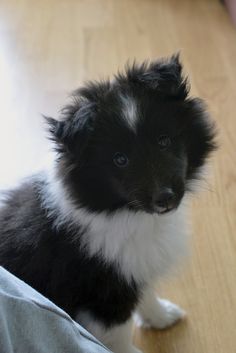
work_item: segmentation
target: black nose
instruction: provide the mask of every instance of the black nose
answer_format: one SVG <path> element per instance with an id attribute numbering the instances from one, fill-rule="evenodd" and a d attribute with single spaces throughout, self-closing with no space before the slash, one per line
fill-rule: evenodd
<path id="1" fill-rule="evenodd" d="M 174 203 L 175 195 L 173 191 L 169 188 L 167 188 L 158 193 L 158 194 L 155 199 L 155 203 L 158 207 L 166 209 L 170 209 L 173 207 Z"/>

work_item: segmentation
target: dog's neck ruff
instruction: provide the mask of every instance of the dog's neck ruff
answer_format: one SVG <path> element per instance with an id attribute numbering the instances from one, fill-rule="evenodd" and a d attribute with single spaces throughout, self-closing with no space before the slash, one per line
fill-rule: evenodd
<path id="1" fill-rule="evenodd" d="M 81 235 L 80 238 L 81 249 L 87 252 L 88 256 L 98 256 L 106 263 L 114 264 L 121 273 L 128 280 L 134 280 L 141 283 L 149 281 L 154 277 L 159 277 L 169 270 L 176 262 L 180 258 L 186 254 L 187 246 L 187 229 L 185 223 L 184 208 L 183 203 L 175 213 L 164 215 L 151 215 L 144 212 L 135 212 L 123 209 L 110 214 L 103 212 L 90 212 L 84 208 L 76 206 L 68 195 L 66 189 L 61 180 L 57 177 L 55 173 L 49 173 L 45 188 L 42 193 L 43 205 L 47 210 L 48 216 L 52 218 L 56 228 L 65 227 L 72 230 L 75 235 L 77 228 Z"/>

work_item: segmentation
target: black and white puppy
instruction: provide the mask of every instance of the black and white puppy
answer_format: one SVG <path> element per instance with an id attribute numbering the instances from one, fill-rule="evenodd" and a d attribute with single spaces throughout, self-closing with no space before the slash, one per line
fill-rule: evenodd
<path id="1" fill-rule="evenodd" d="M 47 117 L 50 128 L 51 138 L 55 141 L 57 156 L 51 171 L 34 176 L 9 194 L 0 213 L 0 264 L 56 303 L 116 353 L 133 353 L 138 351 L 131 343 L 131 318 L 134 313 L 142 325 L 158 328 L 168 327 L 183 317 L 183 310 L 166 300 L 156 298 L 151 285 L 164 274 L 186 253 L 187 233 L 186 229 L 183 196 L 190 190 L 210 152 L 214 149 L 214 129 L 201 100 L 188 97 L 189 86 L 182 74 L 182 68 L 177 55 L 168 59 L 129 67 L 124 74 L 118 74 L 112 81 L 89 83 L 75 92 L 72 104 L 63 109 L 63 118 L 59 121 Z"/>

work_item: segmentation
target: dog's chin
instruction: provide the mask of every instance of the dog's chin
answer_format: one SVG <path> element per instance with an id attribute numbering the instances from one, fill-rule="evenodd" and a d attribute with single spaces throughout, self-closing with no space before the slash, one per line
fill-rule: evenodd
<path id="1" fill-rule="evenodd" d="M 162 206 L 154 205 L 149 205 L 143 206 L 145 205 L 139 206 L 129 206 L 129 209 L 134 211 L 135 212 L 139 212 L 137 211 L 148 213 L 146 214 L 154 215 L 156 214 L 161 216 L 162 215 L 170 214 L 171 213 L 175 212 L 178 208 L 181 202 L 182 198 L 180 200 L 171 205 Z"/>
<path id="2" fill-rule="evenodd" d="M 157 213 L 158 215 L 162 215 L 173 212 L 178 208 L 178 206 L 172 207 L 171 208 L 165 207 L 160 207 L 156 206 L 154 209 L 153 213 Z"/>
<path id="3" fill-rule="evenodd" d="M 143 207 L 129 206 L 128 208 L 133 211 L 136 212 L 144 212 L 148 214 L 153 215 L 157 214 L 159 215 L 163 215 L 167 214 L 172 213 L 178 208 L 179 204 L 178 205 L 171 207 L 161 207 L 157 206 L 151 207 Z"/>
<path id="4" fill-rule="evenodd" d="M 164 207 L 160 207 L 156 206 L 158 207 L 149 208 L 145 209 L 145 213 L 146 212 L 149 214 L 155 215 L 153 214 L 163 215 L 168 214 L 173 212 L 178 208 L 176 207 L 170 207 L 172 208 Z"/>

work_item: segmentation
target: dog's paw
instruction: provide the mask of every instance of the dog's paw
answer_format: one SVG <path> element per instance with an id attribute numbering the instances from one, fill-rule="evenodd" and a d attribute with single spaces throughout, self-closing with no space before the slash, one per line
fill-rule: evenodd
<path id="1" fill-rule="evenodd" d="M 157 302 L 157 307 L 153 310 L 152 314 L 147 317 L 143 317 L 138 314 L 135 314 L 134 319 L 135 317 L 135 322 L 138 327 L 147 328 L 165 329 L 173 325 L 186 316 L 186 312 L 178 306 L 175 304 L 165 299 L 159 299 L 158 297 Z"/>

